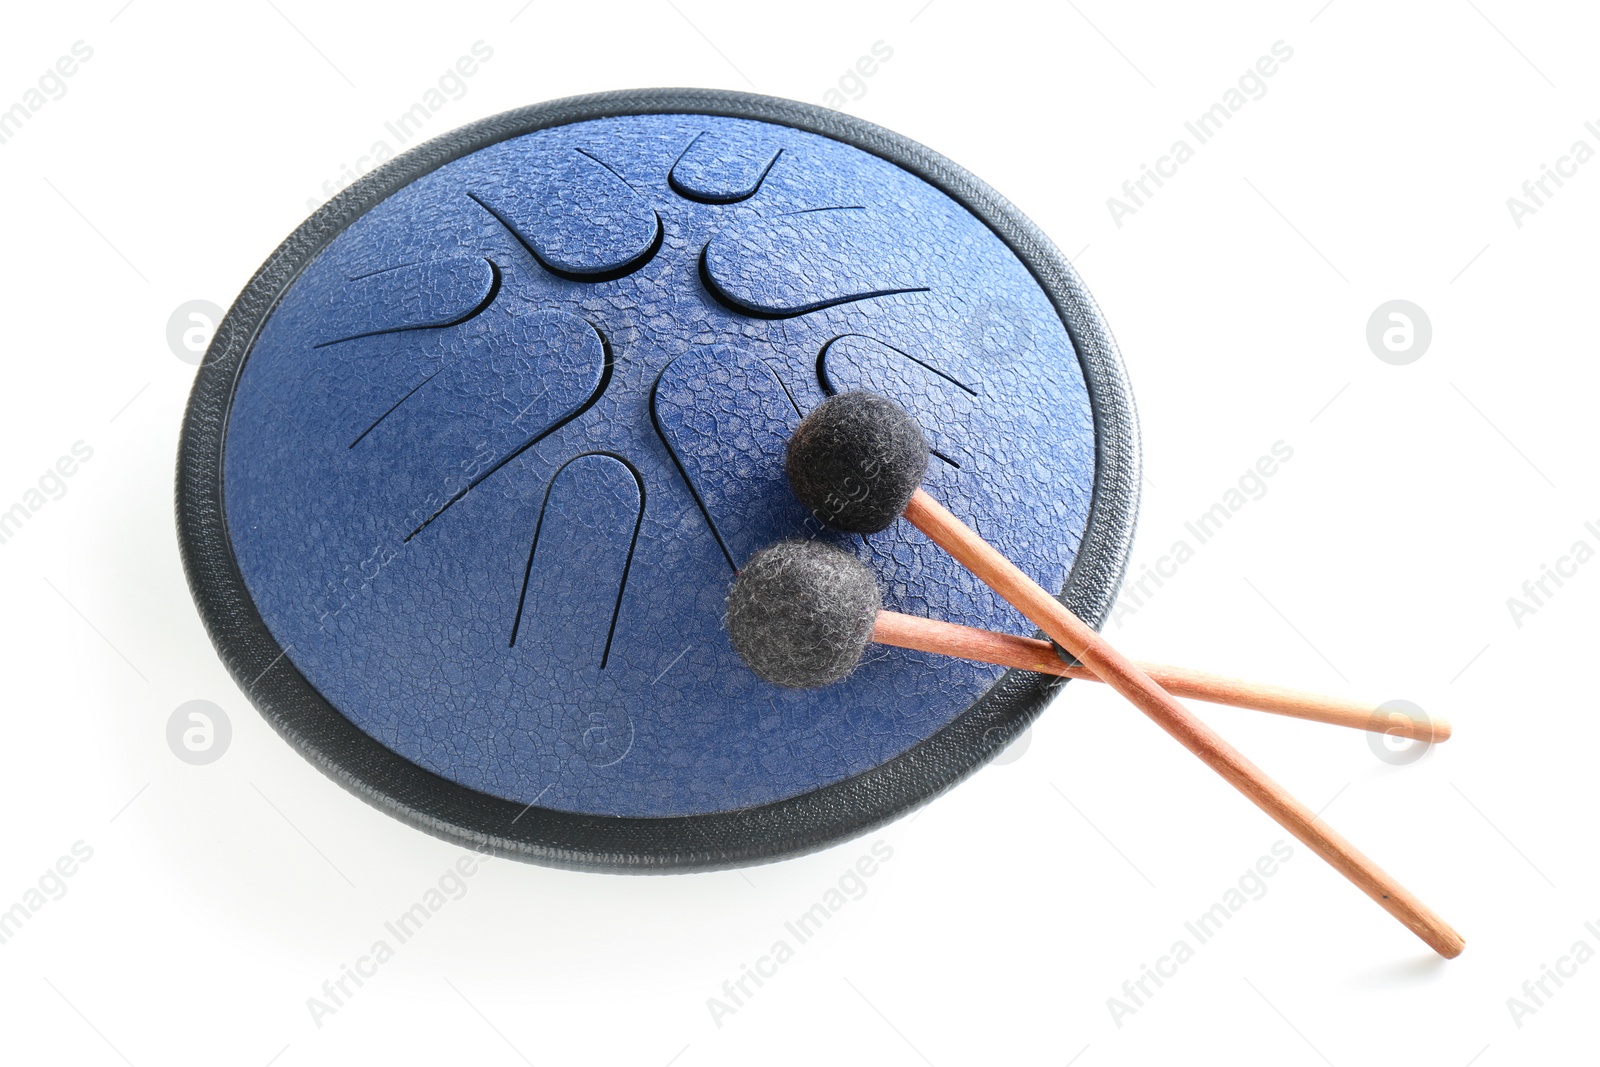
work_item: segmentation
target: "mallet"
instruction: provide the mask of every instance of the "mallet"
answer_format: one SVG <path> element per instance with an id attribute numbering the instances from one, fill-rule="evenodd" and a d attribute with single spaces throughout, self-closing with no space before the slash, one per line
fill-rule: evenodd
<path id="1" fill-rule="evenodd" d="M 1197 718 L 1100 635 L 920 488 L 930 453 L 919 426 L 908 413 L 888 399 L 863 391 L 831 396 L 803 420 L 791 439 L 785 460 L 790 481 L 798 497 L 822 522 L 856 533 L 877 532 L 903 516 L 1102 679 L 1445 958 L 1455 958 L 1463 949 L 1465 940 L 1440 917 Z"/>
<path id="2" fill-rule="evenodd" d="M 874 643 L 1087 681 L 1101 680 L 1084 666 L 1067 666 L 1050 642 L 881 609 L 875 578 L 859 559 L 815 541 L 790 541 L 771 546 L 753 555 L 737 578 L 729 600 L 728 626 L 735 645 L 755 672 L 773 683 L 801 689 L 829 684 L 855 668 L 869 644 Z M 1389 715 L 1358 702 L 1219 676 L 1191 669 L 1141 662 L 1137 665 L 1171 695 L 1428 742 L 1441 742 L 1451 735 L 1450 725 L 1441 719 Z M 858 620 L 871 609 L 873 624 L 864 630 Z"/>

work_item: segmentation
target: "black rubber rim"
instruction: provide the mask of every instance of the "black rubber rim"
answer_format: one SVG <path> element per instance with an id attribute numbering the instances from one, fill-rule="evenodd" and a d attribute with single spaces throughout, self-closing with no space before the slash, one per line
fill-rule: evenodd
<path id="1" fill-rule="evenodd" d="M 182 428 L 177 467 L 176 512 L 181 554 L 193 597 L 219 655 L 252 704 L 304 757 L 357 796 L 414 827 L 477 850 L 563 868 L 642 873 L 717 869 L 782 859 L 824 847 L 877 828 L 943 792 L 985 764 L 1034 720 L 1063 680 L 1011 670 L 951 724 L 895 759 L 844 781 L 783 801 L 731 812 L 667 818 L 601 818 L 526 806 L 469 789 L 414 765 L 355 727 L 302 677 L 264 624 L 237 568 L 226 526 L 222 482 L 224 437 L 238 376 L 261 326 L 294 279 L 340 231 L 399 189 L 444 164 L 497 142 L 544 128 L 618 115 L 684 113 L 754 119 L 824 135 L 884 158 L 936 186 L 990 226 L 1026 265 L 1054 304 L 1080 357 L 1096 424 L 1096 473 L 1088 526 L 1061 600 L 1097 628 L 1111 609 L 1125 568 L 1136 522 L 1140 457 L 1134 405 L 1118 350 L 1092 299 L 1061 252 L 1009 202 L 956 164 L 908 139 L 848 115 L 780 98 L 704 89 L 651 89 L 601 93 L 538 104 L 492 116 L 421 145 L 361 178 L 314 213 L 262 265 L 224 317 L 199 369 Z"/>

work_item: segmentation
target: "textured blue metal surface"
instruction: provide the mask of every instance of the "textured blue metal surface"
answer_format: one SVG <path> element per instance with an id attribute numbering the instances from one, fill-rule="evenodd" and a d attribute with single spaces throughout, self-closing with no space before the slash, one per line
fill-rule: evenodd
<path id="1" fill-rule="evenodd" d="M 344 230 L 297 279 L 264 325 L 241 375 L 227 428 L 224 490 L 229 531 L 242 574 L 267 626 L 303 675 L 361 729 L 410 761 L 463 785 L 525 804 L 600 815 L 668 816 L 732 810 L 799 795 L 881 764 L 947 725 L 990 686 L 998 669 L 879 648 L 847 682 L 811 693 L 777 690 L 740 665 L 721 627 L 722 601 L 736 565 L 770 539 L 816 532 L 782 482 L 783 437 L 829 389 L 870 388 L 896 398 L 923 419 L 936 450 L 929 489 L 1048 587 L 1062 587 L 1085 527 L 1093 482 L 1093 418 L 1068 334 L 1031 275 L 991 231 L 941 192 L 886 161 L 820 136 L 749 120 L 670 115 L 618 117 L 547 129 L 479 150 L 412 183 Z M 1024 633 L 1032 629 L 903 522 L 865 539 L 823 534 L 859 553 L 880 576 L 890 608 Z"/>

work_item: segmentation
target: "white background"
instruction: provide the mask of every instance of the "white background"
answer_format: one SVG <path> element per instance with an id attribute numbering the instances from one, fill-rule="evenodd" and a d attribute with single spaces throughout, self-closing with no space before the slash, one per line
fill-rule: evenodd
<path id="1" fill-rule="evenodd" d="M 1600 161 L 1585 166 L 1518 228 L 1505 203 L 1600 119 L 1593 11 L 1495 0 L 1190 4 L 808 4 L 779 9 L 737 2 L 377 4 L 105 2 L 9 5 L 0 42 L 0 107 L 12 105 L 80 39 L 94 55 L 0 152 L 6 315 L 0 510 L 17 502 L 79 440 L 94 454 L 0 551 L 5 713 L 0 909 L 20 901 L 77 841 L 93 854 L 0 950 L 0 1046 L 7 1061 L 97 1064 L 506 1063 L 977 1063 L 1505 1064 L 1593 1062 L 1600 961 L 1584 965 L 1519 1025 L 1506 1001 L 1600 926 L 1591 775 L 1597 731 L 1590 687 L 1600 562 L 1586 565 L 1518 627 L 1506 603 L 1596 525 L 1593 302 Z M 1154 561 L 1277 440 L 1295 450 L 1267 489 L 1110 636 L 1132 655 L 1379 700 L 1405 698 L 1456 723 L 1457 737 L 1404 766 L 1379 758 L 1359 733 L 1202 705 L 1207 720 L 1462 930 L 1466 954 L 1446 964 L 1304 849 L 1120 1027 L 1106 1005 L 1285 834 L 1141 717 L 1097 686 L 1071 685 L 1021 752 L 879 834 L 781 865 L 694 877 L 606 878 L 495 861 L 319 1027 L 306 1004 L 453 864 L 459 852 L 360 803 L 293 753 L 253 711 L 220 665 L 189 602 L 171 520 L 175 439 L 194 370 L 165 340 L 172 310 L 195 298 L 225 305 L 336 177 L 479 39 L 494 56 L 434 120 L 429 135 L 519 105 L 599 89 L 662 85 L 726 86 L 818 102 L 878 40 L 894 53 L 842 106 L 946 153 L 1014 200 L 1074 259 L 1122 344 L 1141 408 L 1148 472 L 1135 565 Z M 1280 40 L 1294 56 L 1147 204 L 1116 226 L 1106 204 Z M 893 855 L 816 937 L 718 1026 L 707 1005 L 878 841 Z M 1394 298 L 1416 302 L 1432 320 L 1432 346 L 1406 367 L 1380 362 L 1364 339 L 1368 315 Z M 232 722 L 232 745 L 208 767 L 181 763 L 165 740 L 173 709 L 194 698 L 216 702 Z"/>

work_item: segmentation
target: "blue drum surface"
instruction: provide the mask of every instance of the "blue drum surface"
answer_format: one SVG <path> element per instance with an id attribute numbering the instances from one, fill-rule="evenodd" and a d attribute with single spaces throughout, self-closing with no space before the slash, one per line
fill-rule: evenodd
<path id="1" fill-rule="evenodd" d="M 406 760 L 455 783 L 508 801 L 582 815 L 656 817 L 736 811 L 802 795 L 882 765 L 952 723 L 996 682 L 1000 668 L 875 647 L 854 676 L 825 690 L 789 691 L 762 682 L 740 663 L 722 627 L 723 601 L 737 567 L 778 538 L 823 537 L 858 554 L 879 577 L 888 609 L 1025 634 L 1034 629 L 903 521 L 866 539 L 829 533 L 799 507 L 782 477 L 783 444 L 799 419 L 829 393 L 870 388 L 914 412 L 934 448 L 928 490 L 1047 588 L 1062 589 L 1085 532 L 1095 480 L 1095 424 L 1080 362 L 1060 317 L 1033 274 L 988 226 L 936 187 L 883 158 L 827 137 L 762 121 L 687 114 L 606 117 L 538 130 L 475 151 L 413 181 L 342 230 L 293 281 L 259 329 L 235 388 L 225 434 L 223 493 L 228 533 L 243 581 L 270 633 L 308 683 L 356 727 Z"/>

